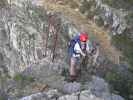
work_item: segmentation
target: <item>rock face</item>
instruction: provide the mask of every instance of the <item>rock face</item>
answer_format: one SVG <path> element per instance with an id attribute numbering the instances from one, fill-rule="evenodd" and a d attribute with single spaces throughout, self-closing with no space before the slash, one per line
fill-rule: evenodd
<path id="1" fill-rule="evenodd" d="M 90 88 L 87 90 L 81 91 L 74 93 L 66 95 L 63 95 L 61 96 L 58 90 L 50 90 L 47 92 L 33 94 L 29 96 L 24 97 L 18 100 L 46 100 L 44 99 L 48 100 L 46 99 L 53 100 L 53 99 L 60 100 L 124 100 L 121 96 L 115 95 L 110 93 L 108 89 L 107 83 L 102 79 L 97 77 L 93 77 L 93 80 L 90 82 L 88 86 Z"/>
<path id="2" fill-rule="evenodd" d="M 26 8 L 24 12 L 24 8 L 20 8 L 16 6 L 13 6 L 12 9 L 2 9 L 1 12 L 2 13 L 1 20 L 3 22 L 3 26 L 1 26 L 1 33 L 2 39 L 4 39 L 5 40 L 1 42 L 1 45 L 3 45 L 3 48 L 1 48 L 3 59 L 7 60 L 6 63 L 8 60 L 7 66 L 9 70 L 12 75 L 17 72 L 22 71 L 26 65 L 30 64 L 30 63 L 35 61 L 35 59 L 39 59 L 39 56 L 35 57 L 36 54 L 37 56 L 37 49 L 35 49 L 35 45 L 40 45 L 35 40 L 35 33 L 36 35 L 40 34 L 36 31 L 36 29 L 32 27 L 32 20 L 29 20 L 28 16 L 28 12 L 27 14 L 27 18 L 25 15 Z M 33 25 L 37 25 L 37 22 L 36 24 Z M 36 44 L 34 43 L 36 42 Z M 39 21 L 38 22 L 39 24 Z M 4 32 L 6 33 L 3 33 Z M 39 49 L 39 46 L 38 47 Z"/>
<path id="3" fill-rule="evenodd" d="M 130 13 L 130 10 L 128 11 L 124 9 L 124 6 L 122 10 L 122 8 L 118 8 L 118 9 L 112 7 L 105 3 L 103 2 L 107 0 L 81 0 L 81 4 L 80 6 L 81 12 L 85 14 L 88 17 L 92 19 L 98 24 L 101 26 L 107 27 L 112 31 L 113 35 L 120 34 L 124 33 L 125 30 L 129 28 L 129 26 L 127 22 L 126 16 Z"/>
<path id="4" fill-rule="evenodd" d="M 72 82 L 68 83 L 65 84 L 63 89 L 65 93 L 69 93 L 69 94 L 80 91 L 81 86 L 80 83 L 75 82 L 71 83 Z"/>
<path id="5" fill-rule="evenodd" d="M 68 22 L 63 19 L 57 14 L 47 12 L 46 10 L 42 8 L 32 4 L 34 2 L 23 2 L 24 0 L 21 1 L 24 3 L 19 3 L 18 5 L 16 0 L 12 1 L 13 5 L 11 7 L 0 9 L 0 36 L 0 60 L 1 58 L 0 65 L 1 65 L 5 66 L 9 71 L 10 75 L 12 76 L 16 73 L 21 72 L 27 67 L 32 64 L 37 62 L 42 59 L 46 56 L 51 57 L 51 61 L 54 56 L 55 55 L 59 55 L 62 51 L 61 47 L 62 48 L 63 48 L 67 45 L 61 45 L 63 44 L 61 43 L 66 44 L 67 38 L 67 36 L 69 40 L 69 36 L 65 33 L 68 33 L 70 26 L 69 28 Z M 52 23 L 50 26 L 50 20 L 52 20 L 51 23 Z M 60 36 L 61 33 L 65 35 Z M 56 50 L 57 52 L 54 51 L 58 48 L 60 49 Z M 52 15 L 55 18 L 51 18 Z M 60 32 L 57 30 L 60 29 Z M 56 39 L 56 35 L 57 37 L 57 42 Z M 55 46 L 57 45 L 58 47 Z M 60 55 L 63 56 L 65 55 Z"/>
<path id="6" fill-rule="evenodd" d="M 21 7 L 23 6 L 22 3 L 28 1 L 26 0 L 7 0 L 8 4 L 12 4 L 10 5 L 14 4 L 18 6 L 22 6 Z M 38 6 L 42 6 L 43 5 L 43 1 L 41 0 L 29 0 L 29 2 L 30 2 L 34 5 Z"/>

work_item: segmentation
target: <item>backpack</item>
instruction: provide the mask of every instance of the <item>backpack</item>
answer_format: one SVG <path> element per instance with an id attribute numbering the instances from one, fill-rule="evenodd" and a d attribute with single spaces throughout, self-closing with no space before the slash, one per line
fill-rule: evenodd
<path id="1" fill-rule="evenodd" d="M 73 53 L 77 54 L 76 53 L 74 50 L 74 47 L 77 42 L 80 44 L 80 39 L 79 35 L 74 37 L 73 37 L 70 41 L 68 45 L 68 50 L 69 56 L 72 56 Z"/>

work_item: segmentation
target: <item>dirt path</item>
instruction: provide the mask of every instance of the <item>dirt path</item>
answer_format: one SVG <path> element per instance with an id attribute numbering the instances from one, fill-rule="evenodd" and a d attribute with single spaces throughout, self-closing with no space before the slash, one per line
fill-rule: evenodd
<path id="1" fill-rule="evenodd" d="M 44 0 L 44 5 L 45 9 L 55 12 L 61 12 L 65 17 L 66 15 L 67 19 L 76 25 L 77 29 L 82 30 L 89 32 L 92 32 L 96 37 L 100 43 L 101 46 L 104 51 L 104 53 L 109 59 L 115 63 L 119 63 L 119 56 L 122 54 L 117 50 L 116 49 L 116 48 L 111 45 L 109 37 L 106 31 L 102 30 L 103 29 L 99 27 L 94 24 L 95 23 L 89 20 L 82 14 L 78 11 L 77 11 L 74 9 L 70 7 L 70 3 L 65 1 L 68 1 L 66 0 Z M 75 0 L 73 1 L 77 2 Z M 77 3 L 79 3 L 78 0 Z"/>

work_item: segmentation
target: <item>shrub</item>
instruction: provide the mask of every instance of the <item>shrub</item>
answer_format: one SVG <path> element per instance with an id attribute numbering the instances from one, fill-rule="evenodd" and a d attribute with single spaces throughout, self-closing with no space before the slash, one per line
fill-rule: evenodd
<path id="1" fill-rule="evenodd" d="M 133 25 L 133 12 L 129 12 L 127 16 L 126 15 L 127 22 L 129 25 Z"/>
<path id="2" fill-rule="evenodd" d="M 127 2 L 132 5 L 133 5 L 133 0 L 124 0 Z"/>
<path id="3" fill-rule="evenodd" d="M 34 82 L 34 78 L 30 76 L 26 76 L 21 74 L 18 74 L 14 76 L 14 80 L 19 81 L 25 81 L 30 82 Z"/>
<path id="4" fill-rule="evenodd" d="M 127 100 L 132 100 L 133 98 L 132 99 L 133 95 L 133 88 L 132 83 L 133 85 L 133 79 L 131 77 L 124 75 L 121 73 L 115 70 L 112 71 L 107 73 L 106 77 L 104 78 L 110 83 L 112 91 L 114 91 L 114 93 L 117 93 L 122 96 Z"/>
<path id="5" fill-rule="evenodd" d="M 5 97 L 4 96 L 0 96 L 0 100 L 5 100 Z"/>
<path id="6" fill-rule="evenodd" d="M 100 16 L 99 18 L 96 22 L 97 25 L 99 26 L 103 26 L 104 24 L 104 22 L 102 18 Z"/>
<path id="7" fill-rule="evenodd" d="M 111 6 L 113 5 L 113 0 L 103 0 L 104 2 L 105 3 Z"/>
<path id="8" fill-rule="evenodd" d="M 122 8 L 127 9 L 132 8 L 133 2 L 133 0 L 104 0 L 102 1 L 112 7 L 117 8 Z"/>
<path id="9" fill-rule="evenodd" d="M 30 82 L 34 82 L 34 78 L 29 76 L 25 76 L 24 79 L 25 80 Z"/>
<path id="10" fill-rule="evenodd" d="M 85 13 L 85 12 L 90 10 L 92 6 L 94 6 L 96 3 L 93 1 L 89 1 L 89 2 L 86 0 L 82 3 L 82 6 L 80 8 L 81 13 Z"/>
<path id="11" fill-rule="evenodd" d="M 83 4 L 80 8 L 80 12 L 83 13 L 85 13 L 85 11 L 90 9 L 91 5 L 90 7 L 89 3 L 83 3 Z"/>
<path id="12" fill-rule="evenodd" d="M 14 80 L 17 81 L 23 80 L 23 76 L 20 74 L 18 74 L 14 76 Z"/>
<path id="13" fill-rule="evenodd" d="M 124 55 L 127 60 L 127 61 L 130 65 L 129 70 L 133 72 L 133 42 L 129 37 L 127 34 L 120 34 L 122 35 L 117 35 L 112 37 L 112 42 L 118 49 L 122 51 Z"/>

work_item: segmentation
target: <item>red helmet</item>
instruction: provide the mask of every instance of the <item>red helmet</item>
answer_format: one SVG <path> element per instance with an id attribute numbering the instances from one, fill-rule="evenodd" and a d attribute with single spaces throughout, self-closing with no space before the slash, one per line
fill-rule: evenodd
<path id="1" fill-rule="evenodd" d="M 80 36 L 80 41 L 85 42 L 88 40 L 88 35 L 85 33 L 81 33 Z"/>

